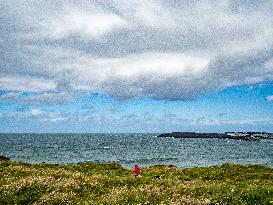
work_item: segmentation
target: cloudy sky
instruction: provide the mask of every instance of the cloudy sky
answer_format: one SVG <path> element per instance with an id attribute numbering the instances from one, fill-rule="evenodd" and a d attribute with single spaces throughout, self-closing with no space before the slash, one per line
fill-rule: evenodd
<path id="1" fill-rule="evenodd" d="M 155 132 L 178 131 L 273 131 L 273 0 L 221 0 L 217 1 L 193 0 L 82 0 L 0 0 L 0 132 Z"/>

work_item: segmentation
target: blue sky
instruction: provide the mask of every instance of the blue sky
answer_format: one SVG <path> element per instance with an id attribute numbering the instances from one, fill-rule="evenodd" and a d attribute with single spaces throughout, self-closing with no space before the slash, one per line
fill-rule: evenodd
<path id="1" fill-rule="evenodd" d="M 1 0 L 0 8 L 0 132 L 158 132 L 181 131 L 217 132 L 234 131 L 273 131 L 273 1 L 240 1 L 226 0 L 212 1 L 202 0 L 198 1 L 156 0 L 147 1 L 137 0 L 127 1 L 123 0 L 93 1 L 82 0 L 14 1 Z"/>

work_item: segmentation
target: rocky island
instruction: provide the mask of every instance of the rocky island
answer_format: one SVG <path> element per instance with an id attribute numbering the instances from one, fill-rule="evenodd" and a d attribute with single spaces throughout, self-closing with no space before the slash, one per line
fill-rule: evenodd
<path id="1" fill-rule="evenodd" d="M 174 132 L 170 133 L 164 133 L 157 136 L 158 137 L 163 137 L 182 138 L 209 138 L 226 139 L 230 139 L 246 141 L 258 141 L 262 139 L 273 139 L 273 135 L 272 133 L 260 132 L 235 132 L 215 133 L 205 133 L 187 132 Z"/>

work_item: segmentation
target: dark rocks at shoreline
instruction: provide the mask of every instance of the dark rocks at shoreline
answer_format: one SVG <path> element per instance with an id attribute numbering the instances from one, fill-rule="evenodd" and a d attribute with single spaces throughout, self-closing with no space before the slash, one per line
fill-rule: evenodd
<path id="1" fill-rule="evenodd" d="M 11 159 L 5 156 L 0 155 L 0 161 L 4 161 L 9 160 Z"/>
<path id="2" fill-rule="evenodd" d="M 224 134 L 216 133 L 203 133 L 187 132 L 173 132 L 171 133 L 165 133 L 158 136 L 159 137 L 166 137 L 183 138 L 222 138 L 226 136 Z"/>
<path id="3" fill-rule="evenodd" d="M 206 138 L 213 139 L 211 138 L 224 139 L 230 139 L 246 141 L 258 141 L 262 139 L 273 139 L 272 136 L 272 134 L 263 132 L 236 132 L 216 133 L 206 133 L 186 132 L 173 132 L 171 133 L 165 133 L 161 134 L 158 136 L 156 137 L 162 137 L 181 138 Z"/>

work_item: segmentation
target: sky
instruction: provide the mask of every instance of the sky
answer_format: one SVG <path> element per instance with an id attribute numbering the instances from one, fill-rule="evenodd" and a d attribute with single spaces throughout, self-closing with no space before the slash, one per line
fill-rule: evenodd
<path id="1" fill-rule="evenodd" d="M 82 132 L 86 133 L 109 132 L 156 132 L 188 131 L 205 132 L 248 131 L 260 131 L 273 132 L 273 0 L 219 0 L 215 1 L 201 0 L 86 0 L 0 0 L 0 132 Z"/>

